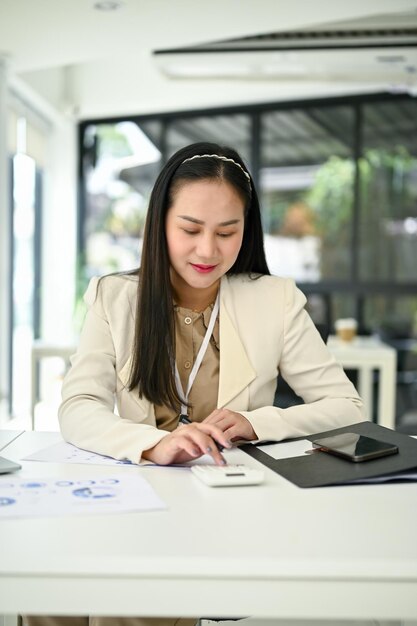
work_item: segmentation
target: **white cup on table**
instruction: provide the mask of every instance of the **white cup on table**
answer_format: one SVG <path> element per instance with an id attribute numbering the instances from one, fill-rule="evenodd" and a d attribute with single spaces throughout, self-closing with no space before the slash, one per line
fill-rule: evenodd
<path id="1" fill-rule="evenodd" d="M 353 318 L 341 318 L 335 321 L 335 329 L 337 337 L 341 340 L 346 342 L 350 342 L 356 337 L 357 333 L 357 321 Z"/>

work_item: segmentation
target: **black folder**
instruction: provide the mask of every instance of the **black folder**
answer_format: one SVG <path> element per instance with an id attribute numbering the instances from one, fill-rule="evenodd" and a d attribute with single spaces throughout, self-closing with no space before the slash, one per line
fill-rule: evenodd
<path id="1" fill-rule="evenodd" d="M 361 422 L 356 424 L 308 436 L 304 438 L 311 441 L 318 438 L 349 432 L 363 435 L 396 445 L 399 451 L 397 454 L 357 463 L 318 450 L 313 453 L 298 457 L 277 460 L 270 456 L 253 444 L 244 444 L 241 449 L 260 462 L 296 485 L 303 488 L 318 487 L 376 481 L 392 480 L 403 481 L 406 473 L 417 472 L 417 440 L 409 436 L 370 422 Z M 260 443 L 261 447 L 266 444 Z"/>

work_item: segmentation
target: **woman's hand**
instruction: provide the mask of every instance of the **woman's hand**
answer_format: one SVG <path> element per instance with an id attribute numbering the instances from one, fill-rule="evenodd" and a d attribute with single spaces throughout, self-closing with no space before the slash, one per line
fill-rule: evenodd
<path id="1" fill-rule="evenodd" d="M 228 440 L 235 441 L 242 439 L 250 441 L 258 438 L 250 422 L 243 415 L 227 409 L 215 409 L 201 424 L 207 424 L 214 425 L 221 430 Z"/>
<path id="2" fill-rule="evenodd" d="M 228 438 L 219 427 L 213 424 L 204 422 L 200 423 L 195 423 L 181 425 L 175 430 L 165 437 L 152 448 L 143 452 L 142 458 L 161 465 L 186 462 L 197 458 L 205 454 L 210 454 L 217 465 L 225 465 L 226 461 L 217 448 L 216 443 L 225 448 L 230 448 L 231 444 Z"/>

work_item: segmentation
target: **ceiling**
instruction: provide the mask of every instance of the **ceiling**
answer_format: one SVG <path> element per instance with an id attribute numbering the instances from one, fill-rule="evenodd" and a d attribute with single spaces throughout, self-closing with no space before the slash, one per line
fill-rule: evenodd
<path id="1" fill-rule="evenodd" d="M 0 0 L 0 55 L 7 59 L 10 80 L 19 81 L 59 111 L 77 118 L 86 118 L 246 103 L 268 101 L 317 95 L 389 90 L 417 92 L 417 55 L 416 38 L 407 46 L 387 47 L 388 35 L 379 47 L 302 48 L 299 41 L 289 49 L 276 47 L 280 35 L 289 38 L 289 33 L 359 30 L 368 32 L 400 28 L 417 29 L 417 0 L 351 0 L 347 3 L 324 0 L 211 0 L 210 4 L 191 0 L 120 0 L 120 10 L 100 11 L 94 8 L 95 0 Z M 261 40 L 265 49 L 254 50 Z M 222 51 L 213 51 L 220 44 Z"/>

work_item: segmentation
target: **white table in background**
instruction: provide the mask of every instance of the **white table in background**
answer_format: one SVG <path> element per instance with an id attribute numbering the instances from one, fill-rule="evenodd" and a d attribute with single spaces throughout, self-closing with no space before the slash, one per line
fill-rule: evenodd
<path id="1" fill-rule="evenodd" d="M 373 336 L 359 336 L 350 342 L 343 341 L 334 336 L 330 336 L 327 343 L 330 350 L 340 364 L 346 369 L 358 369 L 358 391 L 363 400 L 368 418 L 372 420 L 373 412 L 373 370 L 379 370 L 377 423 L 383 426 L 395 429 L 396 374 L 397 362 L 397 351 Z"/>
<path id="2" fill-rule="evenodd" d="M 322 623 L 327 619 L 417 620 L 417 543 L 416 538 L 417 484 L 365 485 L 311 489 L 300 489 L 265 467 L 266 482 L 260 486 L 217 489 L 206 487 L 185 468 L 76 465 L 21 461 L 22 457 L 60 440 L 59 433 L 26 432 L 6 448 L 8 458 L 22 462 L 21 474 L 27 478 L 54 477 L 74 480 L 123 472 L 138 473 L 145 477 L 168 506 L 166 511 L 87 516 L 4 520 L 0 522 L 0 613 L 132 615 L 161 616 L 225 616 L 252 615 L 260 618 L 315 619 Z M 226 453 L 230 461 L 259 467 L 256 461 L 238 449 Z"/>

